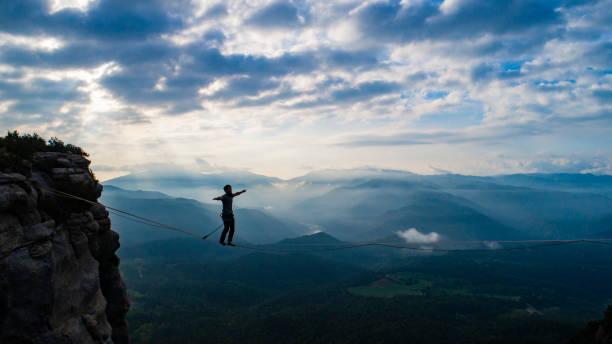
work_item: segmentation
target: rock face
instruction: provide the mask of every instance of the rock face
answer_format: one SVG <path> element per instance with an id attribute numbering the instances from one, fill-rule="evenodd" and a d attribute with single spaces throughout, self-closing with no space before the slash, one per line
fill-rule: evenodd
<path id="1" fill-rule="evenodd" d="M 20 173 L 0 172 L 0 343 L 82 344 L 87 343 L 129 343 L 128 327 L 125 317 L 129 309 L 129 304 L 124 283 L 118 269 L 119 260 L 115 253 L 119 246 L 119 235 L 110 229 L 111 223 L 105 207 L 63 197 L 51 191 L 58 190 L 94 201 L 100 196 L 102 189 L 88 168 L 90 162 L 81 155 L 65 153 L 46 152 L 34 154 L 31 160 L 22 162 L 29 169 Z"/>
<path id="2" fill-rule="evenodd" d="M 587 324 L 586 328 L 569 341 L 569 344 L 612 344 L 612 304 L 604 314 L 604 319 L 599 321 L 592 321 Z"/>

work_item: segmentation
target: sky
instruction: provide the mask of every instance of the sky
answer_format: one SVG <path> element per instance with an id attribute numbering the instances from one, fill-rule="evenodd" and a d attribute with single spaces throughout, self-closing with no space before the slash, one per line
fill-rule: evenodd
<path id="1" fill-rule="evenodd" d="M 535 172 L 612 173 L 612 0 L 499 0 L 305 1 L 97 0 L 0 0 L 0 129 L 55 137 L 83 147 L 91 156 L 93 170 L 101 180 L 144 169 L 183 166 L 203 172 L 244 169 L 271 176 L 291 178 L 313 170 L 369 167 L 407 170 L 422 174 L 451 173 L 482 175 Z"/>

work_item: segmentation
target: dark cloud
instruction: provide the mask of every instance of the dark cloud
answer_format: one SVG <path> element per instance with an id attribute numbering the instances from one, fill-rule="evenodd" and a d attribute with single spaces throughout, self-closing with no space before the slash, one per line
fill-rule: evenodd
<path id="1" fill-rule="evenodd" d="M 52 51 L 31 50 L 20 46 L 15 46 L 5 45 L 0 52 L 0 61 L 15 67 L 59 68 L 69 68 L 94 67 L 111 59 L 116 55 L 115 51 L 100 48 L 94 45 L 77 43 Z"/>
<path id="2" fill-rule="evenodd" d="M 201 108 L 201 97 L 198 93 L 199 89 L 206 86 L 217 77 L 237 75 L 245 75 L 249 77 L 238 79 L 231 89 L 238 92 L 235 96 L 258 94 L 262 90 L 278 86 L 268 78 L 309 72 L 317 68 L 316 58 L 310 53 L 296 54 L 286 54 L 273 58 L 240 54 L 224 55 L 217 49 L 199 43 L 185 47 L 178 47 L 163 41 L 147 41 L 140 43 L 122 43 L 110 44 L 89 42 L 69 44 L 59 49 L 48 51 L 33 50 L 15 46 L 5 46 L 0 53 L 0 61 L 15 67 L 30 67 L 56 69 L 60 68 L 93 67 L 112 61 L 119 63 L 121 71 L 102 78 L 101 84 L 108 89 L 117 97 L 131 103 L 166 107 L 172 114 Z M 226 99 L 231 96 L 226 93 L 219 93 L 218 97 Z M 255 87 L 263 87 L 258 92 Z M 223 34 L 216 32 L 217 37 Z"/>
<path id="3" fill-rule="evenodd" d="M 70 80 L 51 81 L 53 80 L 38 78 L 28 82 L 0 80 L 0 99 L 14 102 L 8 108 L 7 113 L 11 114 L 30 115 L 39 115 L 56 114 L 61 107 L 67 102 L 83 102 L 88 100 L 88 95 L 77 89 L 84 84 L 78 81 Z M 48 120 L 48 118 L 44 118 L 40 121 Z"/>
<path id="4" fill-rule="evenodd" d="M 612 104 L 612 90 L 608 89 L 599 89 L 593 91 L 593 95 L 600 103 L 605 104 Z"/>
<path id="5" fill-rule="evenodd" d="M 25 74 L 23 71 L 19 70 L 12 70 L 14 71 L 0 72 L 0 80 L 14 79 L 18 79 L 22 78 Z"/>
<path id="6" fill-rule="evenodd" d="M 122 124 L 136 124 L 151 123 L 150 119 L 142 113 L 142 112 L 130 107 L 126 107 L 116 111 L 103 113 L 106 119 L 115 122 Z"/>
<path id="7" fill-rule="evenodd" d="M 486 63 L 482 63 L 472 68 L 470 75 L 472 80 L 475 81 L 489 80 L 493 74 L 494 73 L 494 69 L 492 65 Z"/>
<path id="8" fill-rule="evenodd" d="M 18 34 L 25 34 L 36 33 L 42 31 L 45 25 L 49 25 L 49 17 L 47 14 L 50 10 L 48 2 L 43 0 L 24 0 L 22 1 L 0 1 L 0 31 L 8 32 Z"/>
<path id="9" fill-rule="evenodd" d="M 374 81 L 370 82 L 365 82 L 353 87 L 349 86 L 329 91 L 326 96 L 320 97 L 315 100 L 302 102 L 293 105 L 292 107 L 299 108 L 303 108 L 340 103 L 344 103 L 351 102 L 355 103 L 367 101 L 378 96 L 394 93 L 400 90 L 400 84 L 394 82 L 378 81 Z"/>
<path id="10" fill-rule="evenodd" d="M 375 40 L 399 41 L 403 42 L 434 39 L 445 40 L 480 37 L 489 34 L 498 35 L 515 34 L 538 29 L 540 35 L 545 34 L 542 29 L 550 28 L 554 33 L 557 24 L 563 24 L 563 19 L 556 9 L 559 4 L 554 1 L 542 0 L 531 1 L 525 0 L 505 0 L 491 1 L 465 0 L 458 3 L 458 7 L 449 13 L 442 13 L 440 6 L 441 2 L 419 1 L 402 4 L 396 1 L 374 3 L 364 7 L 357 14 L 358 22 L 363 33 Z"/>
<path id="11" fill-rule="evenodd" d="M 393 40 L 408 41 L 413 39 L 421 34 L 425 34 L 426 20 L 431 17 L 439 13 L 439 7 L 428 1 L 421 1 L 405 6 L 396 1 L 390 2 L 379 2 L 373 3 L 361 9 L 357 14 L 360 27 L 363 32 L 374 39 L 385 40 Z M 428 37 L 421 37 L 424 39 Z"/>
<path id="12" fill-rule="evenodd" d="M 286 53 L 278 57 L 270 58 L 259 56 L 239 54 L 223 55 L 217 48 L 203 47 L 200 44 L 191 46 L 184 52 L 191 57 L 192 62 L 185 64 L 185 68 L 192 70 L 193 72 L 202 73 L 213 76 L 220 76 L 244 74 L 254 76 L 280 76 L 290 74 L 299 74 L 311 71 L 317 68 L 316 56 L 311 52 L 296 54 Z"/>
<path id="13" fill-rule="evenodd" d="M 58 49 L 51 51 L 35 50 L 13 45 L 5 45 L 0 52 L 0 61 L 15 67 L 28 67 L 60 69 L 65 68 L 82 68 L 95 67 L 106 62 L 115 61 L 125 66 L 138 65 L 155 62 L 164 62 L 177 57 L 179 52 L 170 44 L 165 42 L 119 43 L 114 44 L 90 42 L 80 42 L 76 43 L 70 43 Z"/>
<path id="14" fill-rule="evenodd" d="M 67 38 L 89 38 L 101 40 L 140 40 L 178 30 L 184 26 L 184 21 L 189 15 L 191 6 L 188 1 L 168 2 L 161 0 L 133 0 L 129 1 L 115 0 L 101 0 L 93 3 L 86 13 L 73 9 L 66 9 L 50 14 L 48 2 L 41 0 L 21 0 L 19 1 L 0 1 L 0 31 L 21 34 L 50 34 L 57 35 Z"/>
<path id="15" fill-rule="evenodd" d="M 583 56 L 585 60 L 592 64 L 592 66 L 596 66 L 596 67 L 609 70 L 612 63 L 612 42 L 603 42 L 597 44 L 590 49 L 586 51 Z"/>
<path id="16" fill-rule="evenodd" d="M 316 84 L 316 91 L 300 92 L 295 92 L 287 85 L 281 85 L 278 92 L 255 99 L 244 99 L 234 104 L 237 106 L 256 106 L 267 105 L 277 101 L 286 100 L 305 95 L 311 95 L 319 93 L 328 93 L 325 95 L 311 101 L 300 102 L 290 107 L 303 108 L 339 103 L 354 102 L 354 103 L 367 101 L 378 96 L 398 92 L 401 88 L 400 84 L 393 82 L 377 81 L 365 82 L 353 87 L 348 86 L 344 80 L 339 78 L 328 78 Z M 236 92 L 240 96 L 240 91 Z M 337 88 L 339 85 L 344 87 Z"/>
<path id="17" fill-rule="evenodd" d="M 260 92 L 277 88 L 281 84 L 277 81 L 262 78 L 240 77 L 231 80 L 225 88 L 214 93 L 210 98 L 217 99 L 228 100 L 234 98 L 238 98 L 246 96 L 254 96 L 259 94 Z"/>
<path id="18" fill-rule="evenodd" d="M 370 49 L 365 49 L 353 51 L 345 50 L 332 50 L 326 51 L 322 50 L 318 53 L 324 57 L 323 58 L 328 66 L 332 67 L 345 69 L 364 68 L 379 66 L 381 50 L 378 46 Z"/>
<path id="19" fill-rule="evenodd" d="M 471 80 L 475 82 L 481 82 L 485 83 L 495 79 L 502 80 L 514 79 L 522 76 L 519 65 L 516 69 L 512 68 L 509 68 L 502 63 L 482 63 L 475 66 L 471 69 L 470 74 Z"/>
<path id="20" fill-rule="evenodd" d="M 561 3 L 563 5 L 567 7 L 581 6 L 586 5 L 592 5 L 601 2 L 601 0 L 562 0 Z"/>
<path id="21" fill-rule="evenodd" d="M 217 44 L 222 44 L 226 39 L 226 37 L 221 30 L 215 29 L 214 29 L 207 31 L 203 36 L 204 41 L 219 43 Z"/>
<path id="22" fill-rule="evenodd" d="M 202 87 L 207 85 L 213 80 L 208 77 L 196 74 L 180 75 L 174 76 L 171 66 L 156 65 L 152 66 L 134 67 L 106 77 L 101 80 L 101 84 L 112 92 L 115 96 L 132 104 L 139 104 L 166 108 L 168 113 L 176 114 L 202 108 L 198 91 Z"/>
<path id="23" fill-rule="evenodd" d="M 301 25 L 300 19 L 298 15 L 298 8 L 289 2 L 282 1 L 278 1 L 267 6 L 259 10 L 246 20 L 246 24 L 264 28 L 291 28 Z"/>
<path id="24" fill-rule="evenodd" d="M 222 3 L 217 3 L 219 4 L 214 5 L 207 9 L 203 16 L 205 18 L 220 18 L 226 16 L 228 13 L 226 6 Z"/>
<path id="25" fill-rule="evenodd" d="M 310 53 L 298 54 L 286 54 L 273 58 L 239 54 L 223 55 L 218 49 L 199 45 L 193 45 L 174 52 L 173 59 L 162 59 L 151 64 L 134 64 L 118 73 L 104 77 L 100 83 L 116 96 L 129 102 L 147 105 L 165 106 L 172 105 L 170 112 L 177 113 L 200 109 L 203 97 L 198 93 L 199 89 L 205 87 L 218 77 L 241 76 L 231 80 L 227 88 L 216 93 L 211 97 L 220 100 L 228 100 L 235 97 L 254 96 L 265 90 L 275 89 L 280 83 L 270 78 L 293 74 L 299 74 L 309 72 L 317 68 L 316 59 Z M 163 77 L 163 84 L 159 84 Z"/>
<path id="26" fill-rule="evenodd" d="M 430 77 L 434 77 L 437 75 L 430 73 L 426 73 L 422 71 L 418 71 L 420 72 L 413 73 L 407 76 L 406 79 L 407 82 L 418 82 L 423 81 L 429 78 Z"/>
<path id="27" fill-rule="evenodd" d="M 331 92 L 331 96 L 334 101 L 346 102 L 347 101 L 363 101 L 378 96 L 394 92 L 400 88 L 399 84 L 393 82 L 379 81 L 375 81 L 371 82 L 365 82 L 354 87 L 342 89 Z"/>

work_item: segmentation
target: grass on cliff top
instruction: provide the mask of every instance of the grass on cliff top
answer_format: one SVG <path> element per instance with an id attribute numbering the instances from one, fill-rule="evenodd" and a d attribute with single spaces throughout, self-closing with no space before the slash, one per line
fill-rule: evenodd
<path id="1" fill-rule="evenodd" d="M 11 132 L 9 131 L 6 136 L 0 138 L 0 170 L 17 172 L 28 175 L 30 167 L 25 161 L 30 160 L 34 153 L 41 152 L 54 152 L 78 154 L 85 157 L 90 156 L 81 148 L 71 144 L 67 144 L 55 137 L 46 140 L 37 134 L 20 134 L 16 131 Z"/>
<path id="2" fill-rule="evenodd" d="M 51 152 L 72 153 L 87 157 L 88 155 L 82 148 L 71 144 L 67 144 L 55 137 L 48 140 L 46 140 L 37 134 L 20 134 L 16 131 L 8 132 L 6 136 L 0 138 L 0 149 L 3 148 L 8 152 L 27 159 L 37 152 Z"/>

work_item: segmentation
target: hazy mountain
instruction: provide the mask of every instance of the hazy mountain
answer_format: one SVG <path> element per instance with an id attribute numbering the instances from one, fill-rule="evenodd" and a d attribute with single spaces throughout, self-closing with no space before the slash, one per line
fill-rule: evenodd
<path id="1" fill-rule="evenodd" d="M 612 191 L 612 176 L 608 175 L 578 174 L 569 174 L 565 173 L 559 174 L 550 174 L 537 173 L 533 174 L 521 174 L 503 175 L 491 177 L 496 183 L 518 186 L 523 186 L 533 188 L 538 188 L 560 190 L 569 190 L 577 192 L 596 192 L 608 193 Z"/>
<path id="2" fill-rule="evenodd" d="M 470 202 L 447 193 L 437 192 L 417 192 L 403 202 L 403 207 L 385 212 L 379 219 L 379 224 L 375 230 L 368 233 L 367 237 L 374 239 L 389 236 L 393 237 L 395 231 L 415 228 L 422 233 L 436 232 L 447 239 L 456 240 L 484 240 L 515 239 L 522 236 L 515 229 L 508 227 L 470 207 Z M 523 238 L 529 238 L 526 234 Z"/>
<path id="3" fill-rule="evenodd" d="M 597 233 L 593 236 L 603 238 L 612 238 L 612 214 L 608 215 L 603 217 L 600 222 L 599 224 L 599 228 L 601 228 L 601 231 Z"/>
<path id="4" fill-rule="evenodd" d="M 308 221 L 308 216 L 316 217 L 320 226 L 326 231 L 347 240 L 374 239 L 386 237 L 397 231 L 412 228 L 428 232 L 436 231 L 455 239 L 470 239 L 517 236 L 514 230 L 481 213 L 478 204 L 443 191 L 441 187 L 428 181 L 412 181 L 375 179 L 362 183 L 337 188 L 319 197 L 306 200 L 295 207 L 304 213 L 301 221 Z"/>
<path id="5" fill-rule="evenodd" d="M 155 191 L 131 190 L 127 190 L 111 185 L 105 184 L 103 191 L 103 196 L 108 197 L 120 198 L 131 199 L 167 199 L 171 198 L 171 197 L 163 193 Z"/>
<path id="6" fill-rule="evenodd" d="M 279 242 L 278 241 L 278 245 L 288 245 L 297 244 L 301 245 L 308 244 L 342 244 L 343 242 L 332 236 L 326 233 L 322 232 L 318 232 L 313 234 L 301 236 L 296 238 L 285 239 Z"/>
<path id="7" fill-rule="evenodd" d="M 517 232 L 507 230 L 514 227 L 524 237 L 568 238 L 590 236 L 605 229 L 606 220 L 602 218 L 612 209 L 612 199 L 598 193 L 563 191 L 560 185 L 558 190 L 553 189 L 555 176 L 551 176 L 549 188 L 536 189 L 523 186 L 502 185 L 493 178 L 455 175 L 412 176 L 406 179 L 377 179 L 348 181 L 343 185 L 316 197 L 309 198 L 297 204 L 294 210 L 300 220 L 306 222 L 316 219 L 313 223 L 330 233 L 347 240 L 361 232 L 369 232 L 366 238 L 371 238 L 382 224 L 396 230 L 424 225 L 433 229 L 438 221 L 440 230 L 452 231 L 452 217 L 436 216 L 427 221 L 423 219 L 433 214 L 444 214 L 448 205 L 450 213 L 455 206 L 466 207 L 488 218 L 486 222 L 469 224 L 470 219 L 478 218 L 464 212 L 465 218 L 457 221 L 466 225 L 455 231 L 462 237 L 484 234 L 489 229 L 494 233 L 517 237 Z M 410 213 L 410 207 L 422 212 L 418 214 L 413 211 L 410 215 L 400 216 L 385 213 L 405 207 L 404 211 Z M 438 197 L 443 194 L 451 194 L 457 196 L 449 203 Z M 609 179 L 599 176 L 586 176 L 585 181 L 594 179 L 601 183 Z M 426 204 L 428 208 L 416 208 L 419 202 Z M 386 221 L 388 216 L 396 217 L 393 221 Z M 574 180 L 582 180 L 579 175 Z"/>
<path id="8" fill-rule="evenodd" d="M 120 177 L 105 183 L 133 189 L 149 189 L 161 191 L 174 197 L 185 197 L 205 202 L 211 211 L 218 212 L 210 199 L 222 193 L 221 186 L 230 182 L 236 190 L 246 188 L 250 191 L 237 200 L 238 209 L 249 208 L 253 211 L 244 211 L 245 221 L 253 224 L 251 232 L 259 232 L 257 242 L 271 242 L 279 237 L 275 233 L 267 234 L 266 227 L 284 227 L 269 216 L 291 219 L 308 227 L 292 224 L 291 228 L 300 227 L 291 234 L 296 235 L 319 229 L 345 240 L 355 240 L 365 232 L 368 238 L 383 226 L 393 226 L 393 231 L 421 225 L 433 228 L 435 220 L 441 222 L 437 227 L 446 232 L 451 231 L 450 217 L 446 219 L 441 217 L 423 220 L 433 213 L 445 213 L 444 206 L 450 206 L 449 212 L 458 212 L 453 207 L 466 207 L 489 219 L 476 225 L 479 230 L 470 229 L 467 223 L 478 216 L 466 213 L 463 222 L 467 225 L 456 231 L 457 236 L 464 237 L 486 232 L 485 223 L 495 233 L 509 233 L 506 228 L 515 228 L 527 236 L 554 238 L 582 237 L 596 234 L 606 229 L 604 218 L 612 207 L 612 198 L 607 196 L 607 190 L 612 190 L 612 177 L 580 174 L 527 174 L 485 177 L 450 174 L 442 175 L 419 175 L 404 171 L 369 168 L 313 171 L 303 176 L 286 181 L 246 172 L 235 172 L 224 174 L 205 174 L 182 172 L 146 172 Z M 442 192 L 456 196 L 450 203 L 433 204 Z M 197 224 L 203 230 L 218 221 L 215 214 Z M 164 198 L 159 194 L 143 194 L 139 196 L 124 194 L 123 198 Z M 425 213 L 418 219 L 415 202 L 425 202 L 429 208 L 421 208 Z M 405 216 L 389 213 L 404 208 Z"/>
<path id="9" fill-rule="evenodd" d="M 313 171 L 302 176 L 291 179 L 289 182 L 303 182 L 311 184 L 335 184 L 351 182 L 358 180 L 362 180 L 382 178 L 387 179 L 403 179 L 418 176 L 410 172 L 399 170 L 380 169 L 372 168 L 363 168 L 359 169 L 329 169 Z"/>
<path id="10" fill-rule="evenodd" d="M 565 192 L 561 191 L 502 186 L 497 187 L 491 185 L 486 188 L 455 188 L 447 190 L 454 194 L 473 201 L 483 213 L 519 230 L 544 237 L 551 237 L 562 238 L 588 235 L 602 230 L 602 217 L 608 214 L 612 208 L 612 199 L 598 194 L 578 192 Z"/>

